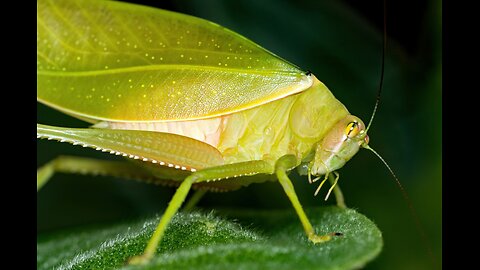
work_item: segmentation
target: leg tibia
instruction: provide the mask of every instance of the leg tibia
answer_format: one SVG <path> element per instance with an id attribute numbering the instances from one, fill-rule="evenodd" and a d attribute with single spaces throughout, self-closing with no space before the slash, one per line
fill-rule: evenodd
<path id="1" fill-rule="evenodd" d="M 67 156 L 60 156 L 49 162 L 37 170 L 37 191 L 52 177 L 55 172 L 68 173 L 88 174 L 93 175 L 105 175 L 131 178 L 136 179 L 151 179 L 152 175 L 146 171 L 143 170 L 134 164 L 126 161 L 110 161 L 79 157 Z"/>
<path id="2" fill-rule="evenodd" d="M 264 173 L 272 173 L 273 169 L 266 161 L 251 161 L 239 163 L 224 165 L 205 169 L 195 172 L 189 176 L 181 183 L 170 202 L 155 231 L 148 243 L 143 255 L 133 257 L 129 261 L 130 264 L 143 264 L 149 261 L 153 257 L 169 223 L 184 201 L 188 193 L 191 188 L 192 184 L 216 179 L 220 179 L 237 177 L 245 175 L 250 175 Z"/>
<path id="3" fill-rule="evenodd" d="M 48 181 L 53 175 L 55 171 L 55 160 L 52 161 L 44 165 L 37 170 L 37 191 L 44 185 L 48 182 Z"/>
<path id="4" fill-rule="evenodd" d="M 133 257 L 129 260 L 129 264 L 143 264 L 149 261 L 153 256 L 160 242 L 169 223 L 184 201 L 193 183 L 198 179 L 196 173 L 194 173 L 185 179 L 177 189 L 173 197 L 169 203 L 167 208 L 165 212 L 161 218 L 158 225 L 149 241 L 145 250 L 142 255 Z"/>
<path id="5" fill-rule="evenodd" d="M 301 205 L 296 194 L 292 183 L 286 174 L 287 170 L 295 166 L 296 162 L 293 156 L 284 156 L 277 161 L 275 171 L 279 181 L 297 213 L 307 235 L 310 241 L 314 243 L 319 243 L 329 241 L 332 237 L 329 235 L 318 235 L 316 234 Z"/>
<path id="6" fill-rule="evenodd" d="M 197 204 L 207 191 L 203 189 L 199 189 L 201 190 L 196 190 L 195 192 L 187 202 L 186 202 L 184 207 L 183 208 L 184 211 L 191 211 Z"/>
<path id="7" fill-rule="evenodd" d="M 346 204 L 345 203 L 343 194 L 338 184 L 336 184 L 333 189 L 333 192 L 335 196 L 337 204 L 338 207 L 342 208 L 346 208 Z M 334 178 L 331 174 L 329 178 L 331 184 L 334 185 L 338 180 L 339 174 L 336 172 L 333 173 L 337 176 L 335 177 Z"/>

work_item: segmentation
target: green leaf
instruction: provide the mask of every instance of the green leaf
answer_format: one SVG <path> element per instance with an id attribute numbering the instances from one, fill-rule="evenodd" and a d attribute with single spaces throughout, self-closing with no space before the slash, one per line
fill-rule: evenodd
<path id="1" fill-rule="evenodd" d="M 355 269 L 364 265 L 378 255 L 383 245 L 381 233 L 371 220 L 351 209 L 340 209 L 336 207 L 306 209 L 318 232 L 328 233 L 339 232 L 343 234 L 326 243 L 314 245 L 308 241 L 293 210 L 263 211 L 225 211 L 223 217 L 211 213 L 207 214 L 198 212 L 177 214 L 167 229 L 165 237 L 158 249 L 158 254 L 146 266 L 125 266 L 124 262 L 130 257 L 141 253 L 156 226 L 158 218 L 153 218 L 101 228 L 73 231 L 48 235 L 44 234 L 39 236 L 37 247 L 37 269 L 187 269 Z M 233 217 L 238 219 L 239 223 L 231 221 Z"/>

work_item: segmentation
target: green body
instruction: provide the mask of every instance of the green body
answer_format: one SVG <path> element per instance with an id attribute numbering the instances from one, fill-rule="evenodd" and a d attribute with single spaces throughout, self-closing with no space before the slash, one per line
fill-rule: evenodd
<path id="1" fill-rule="evenodd" d="M 38 101 L 78 118 L 94 124 L 93 128 L 82 129 L 53 127 L 37 124 L 37 137 L 73 143 L 129 158 L 134 164 L 124 165 L 73 158 L 61 158 L 46 165 L 37 171 L 37 188 L 41 187 L 55 171 L 100 173 L 123 176 L 179 186 L 145 251 L 145 258 L 133 259 L 139 262 L 152 256 L 171 218 L 178 210 L 192 186 L 210 190 L 232 190 L 252 183 L 278 179 L 298 214 L 309 240 L 315 243 L 329 241 L 330 235 L 316 235 L 304 212 L 286 173 L 296 167 L 302 174 L 310 176 L 326 175 L 321 187 L 332 171 L 337 177 L 330 192 L 338 179 L 337 171 L 368 141 L 363 122 L 349 112 L 315 76 L 298 68 L 245 38 L 218 25 L 191 16 L 139 6 L 108 1 L 74 0 L 37 0 L 37 91 Z M 342 196 L 338 189 L 337 199 Z"/>
<path id="2" fill-rule="evenodd" d="M 298 160 L 304 160 L 314 151 L 317 144 L 323 138 L 333 125 L 348 115 L 346 108 L 332 94 L 322 83 L 317 80 L 315 86 L 301 93 L 290 96 L 253 108 L 219 117 L 210 118 L 206 120 L 178 121 L 184 123 L 183 128 L 170 128 L 174 132 L 185 136 L 198 137 L 185 130 L 185 126 L 195 126 L 195 132 L 199 129 L 218 129 L 218 137 L 212 145 L 217 148 L 224 158 L 225 164 L 229 164 L 253 160 L 263 160 L 268 162 L 273 166 L 280 157 L 289 154 L 296 156 Z M 164 124 L 158 122 L 154 124 L 142 123 L 111 123 L 107 126 L 114 128 L 146 130 L 153 130 L 158 129 Z M 196 122 L 203 122 L 197 128 Z"/>
<path id="3" fill-rule="evenodd" d="M 218 148 L 228 163 L 260 159 L 269 161 L 273 163 L 281 157 L 287 154 L 292 154 L 302 161 L 313 150 L 313 146 L 322 139 L 333 125 L 349 113 L 346 109 L 323 84 L 319 84 L 301 93 L 249 110 L 232 114 L 226 127 L 222 134 Z"/>

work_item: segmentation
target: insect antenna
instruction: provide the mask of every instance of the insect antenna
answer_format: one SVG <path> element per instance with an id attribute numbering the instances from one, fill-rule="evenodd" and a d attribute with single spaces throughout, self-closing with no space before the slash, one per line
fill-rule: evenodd
<path id="1" fill-rule="evenodd" d="M 415 209 L 405 189 L 402 185 L 400 181 L 386 161 L 373 149 L 365 142 L 362 147 L 374 153 L 383 163 L 387 168 L 395 180 L 398 186 L 401 191 L 403 198 L 406 202 L 410 211 L 410 213 L 413 218 L 415 222 L 416 228 L 419 233 L 426 248 L 432 264 L 437 269 L 436 261 L 432 251 L 431 245 L 425 232 Z M 383 39 L 381 69 L 381 71 L 378 92 L 377 93 L 375 105 L 370 119 L 365 132 L 366 133 L 369 129 L 372 123 L 379 104 L 384 81 L 385 59 L 387 42 L 386 19 L 386 15 L 387 11 L 386 6 L 386 0 L 383 0 Z"/>
<path id="2" fill-rule="evenodd" d="M 383 163 L 387 168 L 395 180 L 398 186 L 401 191 L 403 198 L 407 204 L 411 214 L 415 222 L 416 227 L 421 236 L 422 240 L 428 251 L 429 256 L 433 265 L 436 266 L 436 261 L 432 251 L 431 245 L 425 232 L 415 209 L 405 189 L 402 185 L 400 181 L 386 161 L 373 149 L 366 144 L 362 147 L 374 153 Z"/>
<path id="3" fill-rule="evenodd" d="M 386 49 L 387 43 L 386 19 L 386 0 L 384 0 L 383 11 L 383 38 L 382 45 L 383 43 L 382 50 L 381 71 L 380 77 L 379 86 L 377 93 L 375 105 L 370 119 L 366 129 L 365 131 L 366 133 L 369 129 L 372 123 L 380 101 L 381 94 L 383 87 L 384 76 L 385 64 Z"/>

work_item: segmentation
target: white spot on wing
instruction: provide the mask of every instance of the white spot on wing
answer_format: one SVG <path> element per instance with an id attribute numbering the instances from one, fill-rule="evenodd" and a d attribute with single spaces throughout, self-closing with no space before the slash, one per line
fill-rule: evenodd
<path id="1" fill-rule="evenodd" d="M 188 168 L 185 166 L 177 165 L 170 163 L 166 163 L 162 161 L 158 161 L 156 160 L 143 157 L 140 157 L 136 155 L 124 153 L 115 150 L 107 149 L 102 148 L 94 145 L 90 145 L 85 143 L 80 142 L 66 139 L 61 139 L 57 137 L 51 137 L 47 136 L 37 135 L 37 138 L 51 140 L 56 140 L 62 142 L 66 142 L 70 143 L 74 145 L 80 145 L 83 147 L 89 147 L 95 149 L 95 150 L 105 152 L 109 152 L 110 154 L 121 155 L 124 157 L 127 157 L 135 159 L 142 159 L 142 161 L 149 161 L 153 163 L 154 164 L 158 164 L 163 166 L 167 166 L 171 168 L 179 169 L 184 170 L 191 170 L 189 171 L 194 172 L 198 171 L 194 168 Z"/>

